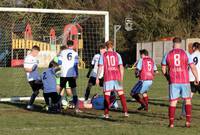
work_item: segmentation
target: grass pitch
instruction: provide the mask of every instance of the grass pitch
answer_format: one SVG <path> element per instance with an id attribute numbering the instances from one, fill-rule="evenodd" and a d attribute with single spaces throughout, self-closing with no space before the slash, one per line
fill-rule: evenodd
<path id="1" fill-rule="evenodd" d="M 162 75 L 158 74 L 155 79 L 152 87 L 149 92 L 150 102 L 150 109 L 148 113 L 143 111 L 139 112 L 135 110 L 139 105 L 135 102 L 130 101 L 129 91 L 136 82 L 134 75 L 132 70 L 126 70 L 125 73 L 124 86 L 127 98 L 130 117 L 128 118 L 123 118 L 123 113 L 115 111 L 110 112 L 111 117 L 110 120 L 103 120 L 98 117 L 103 113 L 103 111 L 89 110 L 84 110 L 84 112 L 80 114 L 76 115 L 69 109 L 66 113 L 60 114 L 48 114 L 42 111 L 43 102 L 36 102 L 36 111 L 27 111 L 25 108 L 27 102 L 9 103 L 0 103 L 0 134 L 3 135 L 61 135 L 65 134 L 70 135 L 80 135 L 78 134 L 87 135 L 112 135 L 110 134 L 119 135 L 173 135 L 171 134 L 178 135 L 196 135 L 200 134 L 199 124 L 200 120 L 200 103 L 199 99 L 200 97 L 197 93 L 193 99 L 192 123 L 192 127 L 188 129 L 184 127 L 185 119 L 181 120 L 178 120 L 180 114 L 181 108 L 181 104 L 179 104 L 176 112 L 175 129 L 168 129 L 168 104 L 167 95 L 168 97 L 167 83 Z M 25 75 L 22 68 L 1 68 L 0 71 L 1 78 L 0 79 L 0 97 L 23 96 L 30 96 L 31 90 L 29 86 L 26 81 Z M 86 85 L 87 85 L 86 70 L 81 70 L 78 82 L 78 90 L 79 96 L 83 96 Z M 101 93 L 101 90 L 97 87 L 93 87 L 91 95 L 95 93 Z"/>

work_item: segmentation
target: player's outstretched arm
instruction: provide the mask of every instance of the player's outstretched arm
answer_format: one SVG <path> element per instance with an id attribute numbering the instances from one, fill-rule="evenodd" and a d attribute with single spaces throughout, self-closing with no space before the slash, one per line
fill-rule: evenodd
<path id="1" fill-rule="evenodd" d="M 195 78 L 195 85 L 198 85 L 199 84 L 199 80 L 198 73 L 196 66 L 194 64 L 190 64 L 190 67 L 193 74 Z"/>
<path id="2" fill-rule="evenodd" d="M 103 70 L 103 66 L 101 65 L 100 64 L 97 71 L 96 84 L 99 85 L 99 78 L 100 74 Z"/>

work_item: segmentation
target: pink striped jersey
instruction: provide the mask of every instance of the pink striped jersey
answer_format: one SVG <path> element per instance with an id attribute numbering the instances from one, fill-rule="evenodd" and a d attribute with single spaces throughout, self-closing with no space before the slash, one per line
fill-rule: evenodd
<path id="1" fill-rule="evenodd" d="M 153 80 L 154 78 L 154 71 L 158 70 L 157 69 L 157 68 L 153 60 L 153 59 L 148 56 L 147 56 L 143 58 L 138 61 L 136 69 L 140 71 L 139 79 L 142 80 Z"/>
<path id="2" fill-rule="evenodd" d="M 184 50 L 180 49 L 173 49 L 164 56 L 162 62 L 162 66 L 168 66 L 169 75 L 170 79 L 170 83 L 181 84 L 185 84 L 189 83 L 189 78 L 188 65 L 193 63 L 192 59 L 190 57 L 189 53 L 186 53 Z"/>
<path id="3" fill-rule="evenodd" d="M 112 51 L 108 51 L 106 52 L 102 55 L 100 56 L 99 65 L 99 66 L 103 66 L 104 68 L 104 82 L 115 80 L 121 80 L 121 75 L 119 67 L 119 65 L 120 65 L 124 64 L 122 63 L 122 59 L 120 55 L 116 52 Z"/>

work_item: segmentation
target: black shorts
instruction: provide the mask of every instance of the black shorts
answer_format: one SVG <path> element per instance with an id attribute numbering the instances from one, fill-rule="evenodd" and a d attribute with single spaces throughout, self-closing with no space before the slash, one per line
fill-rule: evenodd
<path id="1" fill-rule="evenodd" d="M 200 83 L 199 85 L 195 85 L 194 82 L 190 82 L 191 90 L 194 94 L 195 92 L 196 94 L 197 90 L 200 95 Z"/>
<path id="2" fill-rule="evenodd" d="M 77 86 L 76 83 L 76 79 L 73 77 L 60 77 L 60 87 L 63 88 L 61 89 L 66 88 L 66 84 L 68 81 L 69 84 L 70 89 L 71 88 L 75 88 Z"/>
<path id="3" fill-rule="evenodd" d="M 45 101 L 45 102 L 48 106 L 50 101 L 48 100 L 51 99 L 51 103 L 56 104 L 58 103 L 61 97 L 60 94 L 59 96 L 57 92 L 52 92 L 50 93 L 43 93 L 43 94 Z"/>
<path id="4" fill-rule="evenodd" d="M 43 89 L 43 84 L 41 80 L 32 80 L 34 81 L 29 81 L 29 83 L 31 87 L 33 92 L 36 91 L 40 91 L 38 90 Z"/>
<path id="5" fill-rule="evenodd" d="M 96 85 L 96 78 L 94 77 L 90 77 L 88 83 L 92 84 L 93 86 Z M 102 78 L 100 79 L 99 80 L 99 86 L 102 87 L 103 87 L 103 83 L 104 79 Z"/>

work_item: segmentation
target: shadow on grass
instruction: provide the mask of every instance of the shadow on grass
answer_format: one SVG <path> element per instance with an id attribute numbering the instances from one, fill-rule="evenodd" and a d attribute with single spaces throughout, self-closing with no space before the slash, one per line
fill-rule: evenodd
<path id="1" fill-rule="evenodd" d="M 0 103 L 3 104 L 13 106 L 14 106 L 20 109 L 26 110 L 28 112 L 35 112 L 49 114 L 61 115 L 65 115 L 78 118 L 87 119 L 93 119 L 97 120 L 98 119 L 107 121 L 112 122 L 117 122 L 117 120 L 110 118 L 111 119 L 106 119 L 102 118 L 95 113 L 95 112 L 96 110 L 91 109 L 89 113 L 87 110 L 85 110 L 81 113 L 75 113 L 74 109 L 68 109 L 64 111 L 63 111 L 60 113 L 50 113 L 44 110 L 44 107 L 42 105 L 34 104 L 34 110 L 30 111 L 26 109 L 26 107 L 27 103 L 23 102 L 12 102 L 14 103 L 8 102 L 3 102 L 5 103 Z M 92 113 L 93 111 L 94 113 Z"/>

